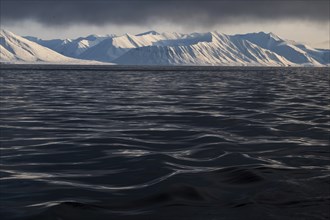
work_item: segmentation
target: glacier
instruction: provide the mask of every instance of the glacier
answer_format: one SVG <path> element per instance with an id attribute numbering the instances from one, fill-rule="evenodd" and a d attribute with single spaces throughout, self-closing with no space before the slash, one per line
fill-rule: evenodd
<path id="1" fill-rule="evenodd" d="M 5 30 L 1 30 L 0 35 L 0 62 L 15 63 L 23 62 L 36 63 L 40 62 L 49 63 L 60 63 L 91 64 L 95 63 L 127 65 L 191 65 L 234 66 L 330 66 L 330 50 L 313 48 L 307 45 L 290 40 L 283 39 L 275 34 L 262 32 L 245 34 L 227 35 L 216 31 L 203 33 L 194 33 L 186 34 L 171 32 L 159 33 L 155 31 L 150 31 L 135 35 L 131 34 L 126 34 L 118 36 L 113 34 L 105 35 L 90 35 L 86 37 L 80 37 L 76 39 L 64 39 L 44 40 L 30 36 L 22 37 Z"/>

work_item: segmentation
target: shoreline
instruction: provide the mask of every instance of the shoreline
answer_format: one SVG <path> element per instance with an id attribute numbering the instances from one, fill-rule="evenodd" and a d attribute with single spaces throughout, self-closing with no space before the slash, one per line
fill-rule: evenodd
<path id="1" fill-rule="evenodd" d="M 277 69 L 318 69 L 329 68 L 329 66 L 207 66 L 189 65 L 185 66 L 183 65 L 168 65 L 164 66 L 150 65 L 115 65 L 111 64 L 107 65 L 101 64 L 102 65 L 80 64 L 16 64 L 0 63 L 0 69 L 3 70 L 29 69 L 30 70 L 80 70 L 85 71 L 90 70 L 101 71 L 105 70 L 110 71 L 178 71 L 182 70 L 187 71 L 210 71 L 229 70 L 246 69 L 250 70 Z"/>

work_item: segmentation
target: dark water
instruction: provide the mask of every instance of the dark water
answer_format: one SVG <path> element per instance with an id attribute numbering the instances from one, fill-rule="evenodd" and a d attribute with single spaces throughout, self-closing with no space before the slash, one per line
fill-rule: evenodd
<path id="1" fill-rule="evenodd" d="M 62 69 L 1 69 L 1 167 L 0 171 L 1 193 L 1 219 L 52 219 L 56 220 L 77 219 L 185 219 L 189 220 L 284 219 L 330 219 L 330 209 L 329 86 L 329 69 L 294 69 L 268 68 L 242 69 L 234 68 L 205 70 L 201 68 L 185 70 L 113 70 L 99 69 L 81 70 L 68 68 Z"/>

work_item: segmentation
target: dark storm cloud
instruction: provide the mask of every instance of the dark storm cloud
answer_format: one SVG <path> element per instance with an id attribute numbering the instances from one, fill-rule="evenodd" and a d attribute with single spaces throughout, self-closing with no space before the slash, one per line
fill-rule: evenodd
<path id="1" fill-rule="evenodd" d="M 190 0 L 123 0 L 117 1 L 111 0 L 107 1 L 103 0 L 71 0 L 67 1 L 61 0 L 1 0 L 1 23 L 20 22 L 26 19 L 30 19 L 46 25 L 81 24 L 88 24 L 101 25 L 106 24 L 129 25 L 138 25 L 164 21 L 179 24 L 212 26 L 210 25 L 232 22 L 251 20 L 255 21 L 295 19 L 306 19 L 320 22 L 329 20 L 329 0 L 311 0 L 307 1 L 295 0 L 233 0 L 229 1 L 223 0 L 202 0 L 198 1 Z"/>

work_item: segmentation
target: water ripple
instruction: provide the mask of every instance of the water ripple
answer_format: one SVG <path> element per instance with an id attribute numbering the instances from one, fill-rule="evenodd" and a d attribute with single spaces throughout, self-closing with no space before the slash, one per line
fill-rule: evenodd
<path id="1" fill-rule="evenodd" d="M 262 68 L 220 68 L 216 71 L 207 71 L 196 67 L 196 71 L 118 71 L 96 70 L 80 71 L 67 69 L 39 70 L 1 70 L 0 142 L 1 156 L 0 166 L 1 204 L 0 211 L 4 219 L 96 219 L 160 219 L 221 219 L 224 215 L 228 220 L 245 219 L 328 219 L 330 154 L 329 141 L 330 126 L 329 121 L 329 69 L 317 68 L 268 69 Z"/>

